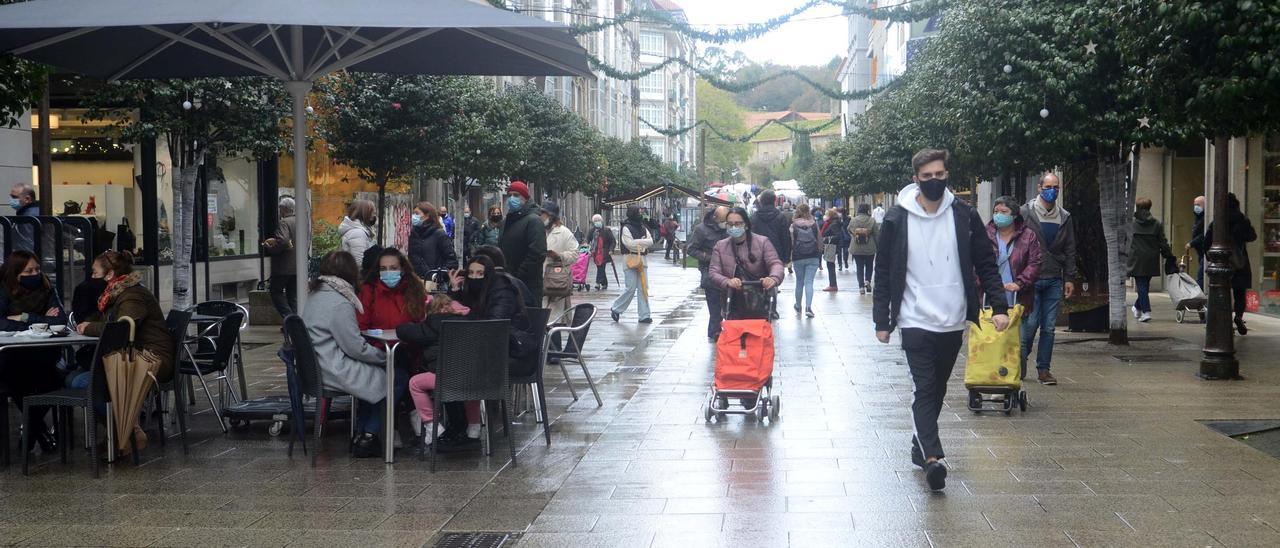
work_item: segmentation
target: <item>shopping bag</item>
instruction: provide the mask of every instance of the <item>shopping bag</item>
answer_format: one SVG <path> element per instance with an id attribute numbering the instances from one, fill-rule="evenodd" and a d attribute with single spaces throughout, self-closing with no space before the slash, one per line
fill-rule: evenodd
<path id="1" fill-rule="evenodd" d="M 1245 310 L 1251 313 L 1255 313 L 1259 312 L 1261 303 L 1260 302 L 1260 298 L 1258 292 L 1253 290 L 1248 290 L 1246 293 L 1246 301 Z"/>
<path id="2" fill-rule="evenodd" d="M 1198 310 L 1203 307 L 1207 299 L 1200 287 L 1190 275 L 1184 272 L 1166 275 L 1164 279 L 1167 293 L 1178 310 Z"/>
<path id="3" fill-rule="evenodd" d="M 1010 324 L 1003 332 L 998 332 L 992 320 L 993 310 L 985 307 L 980 314 L 979 323 L 969 325 L 968 356 L 965 373 L 965 388 L 985 387 L 1017 389 L 1021 384 L 1020 361 L 1021 348 L 1020 341 L 1020 324 L 1023 312 L 1022 305 L 1016 305 L 1009 310 Z"/>
<path id="4" fill-rule="evenodd" d="M 721 323 L 722 329 L 716 344 L 715 387 L 719 390 L 759 390 L 769 379 L 772 373 L 775 353 L 772 326 L 768 320 L 727 320 Z"/>

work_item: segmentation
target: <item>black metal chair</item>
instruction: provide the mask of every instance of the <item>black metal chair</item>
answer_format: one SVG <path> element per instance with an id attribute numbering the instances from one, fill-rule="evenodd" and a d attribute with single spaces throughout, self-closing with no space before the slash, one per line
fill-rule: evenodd
<path id="1" fill-rule="evenodd" d="M 245 318 L 238 310 L 225 316 L 217 323 L 202 330 L 197 344 L 211 348 L 213 352 L 204 352 L 175 357 L 178 362 L 177 373 L 198 379 L 224 433 L 228 431 L 222 412 L 225 407 L 226 399 L 222 389 L 230 391 L 232 402 L 240 401 L 227 375 L 240 336 L 239 327 Z M 215 382 L 221 381 L 219 403 L 215 403 L 208 385 L 204 377 L 207 375 L 216 375 Z"/>
<path id="2" fill-rule="evenodd" d="M 239 312 L 244 316 L 237 330 L 244 331 L 249 325 L 249 311 L 243 306 L 232 301 L 218 300 L 216 301 L 208 301 L 196 304 L 193 310 L 194 314 L 224 317 L 234 312 Z M 236 373 L 241 394 L 247 394 L 247 382 L 244 375 L 244 363 L 242 346 L 239 338 L 237 338 L 235 356 Z"/>
<path id="3" fill-rule="evenodd" d="M 485 454 L 491 454 L 490 433 L 493 425 L 487 419 L 487 401 L 500 401 L 504 433 L 508 437 L 512 465 L 516 466 L 516 450 L 507 405 L 510 393 L 508 374 L 509 336 L 511 325 L 509 320 L 484 320 L 474 321 L 452 320 L 442 322 L 436 369 L 436 386 L 432 395 L 435 417 L 443 417 L 443 405 L 450 402 L 480 401 L 482 417 L 485 426 Z M 431 428 L 432 443 L 429 450 L 431 457 L 430 468 L 434 473 L 438 443 L 438 429 Z"/>
<path id="4" fill-rule="evenodd" d="M 291 427 L 290 440 L 287 455 L 292 456 L 295 439 L 301 439 L 304 455 L 307 451 L 305 436 L 295 434 L 305 429 L 306 419 L 302 398 L 308 396 L 316 398 L 317 402 L 315 409 L 315 446 L 311 454 L 311 466 L 315 468 L 322 441 L 324 426 L 326 425 L 331 402 L 337 398 L 347 397 L 352 398 L 351 411 L 351 423 L 354 428 L 357 406 L 353 397 L 343 392 L 324 388 L 323 376 L 311 338 L 304 320 L 298 315 L 289 315 L 284 320 L 285 335 L 294 348 L 294 358 L 287 374 L 290 385 L 291 411 Z"/>
<path id="5" fill-rule="evenodd" d="M 159 412 L 158 422 L 160 435 L 161 447 L 165 445 L 165 432 L 164 427 L 165 415 L 169 412 L 167 406 L 169 392 L 174 395 L 174 409 L 184 454 L 189 454 L 185 413 L 184 407 L 181 402 L 179 376 L 175 366 L 174 376 L 167 382 L 156 384 L 156 405 Z M 173 341 L 172 352 L 175 364 L 182 362 L 182 354 L 187 351 L 185 342 L 189 325 L 193 312 L 184 310 L 171 309 L 166 316 L 166 325 Z"/>
<path id="6" fill-rule="evenodd" d="M 89 385 L 83 389 L 65 388 L 48 393 L 24 397 L 23 412 L 25 417 L 29 408 L 35 406 L 48 406 L 54 408 L 54 420 L 58 434 L 61 462 L 67 463 L 67 447 L 71 440 L 73 409 L 79 407 L 85 410 L 85 422 L 88 428 L 90 457 L 94 479 L 99 477 L 99 464 L 97 442 L 96 403 L 106 403 L 107 451 L 115 451 L 114 434 L 114 422 L 107 393 L 102 357 L 118 350 L 126 348 L 130 343 L 130 327 L 125 321 L 106 323 L 99 338 L 91 364 Z M 23 450 L 23 474 L 27 476 L 29 468 L 29 452 Z M 24 428 L 20 447 L 25 449 L 29 432 Z M 136 462 L 137 450 L 132 452 Z"/>
<path id="7" fill-rule="evenodd" d="M 0 443 L 0 464 L 7 468 L 10 464 L 10 447 L 12 439 L 9 428 L 9 400 L 12 396 L 7 391 L 6 387 L 0 385 L 0 431 L 3 435 L 2 443 Z"/>
<path id="8" fill-rule="evenodd" d="M 510 373 L 509 384 L 514 385 L 530 385 L 534 391 L 533 398 L 536 420 L 542 422 L 547 445 L 549 446 L 551 442 L 545 392 L 544 370 L 547 362 L 547 352 L 549 345 L 549 336 L 538 337 L 540 346 L 535 356 L 529 358 L 508 360 Z M 546 308 L 526 308 L 529 319 L 530 329 L 535 333 L 546 333 L 551 311 Z"/>
<path id="9" fill-rule="evenodd" d="M 566 311 L 552 323 L 547 335 L 553 342 L 565 336 L 564 346 L 556 345 L 547 351 L 548 363 L 557 362 L 565 378 L 566 382 L 575 401 L 577 396 L 564 363 L 568 359 L 580 365 L 590 388 L 599 406 L 604 405 L 591 376 L 582 353 L 588 333 L 597 311 L 595 305 L 586 303 L 577 305 Z"/>

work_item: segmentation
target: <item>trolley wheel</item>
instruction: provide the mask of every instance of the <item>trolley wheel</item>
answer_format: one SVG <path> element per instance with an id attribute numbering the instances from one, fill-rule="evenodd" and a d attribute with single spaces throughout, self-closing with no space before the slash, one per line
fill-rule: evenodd
<path id="1" fill-rule="evenodd" d="M 1027 408 L 1027 395 L 1026 391 L 1020 391 L 1018 397 L 1019 403 L 1019 407 L 1021 412 L 1025 412 Z"/>
<path id="2" fill-rule="evenodd" d="M 284 425 L 284 421 L 276 421 L 271 424 L 268 430 L 269 435 L 273 437 L 277 437 L 281 435 L 283 431 Z"/>
<path id="3" fill-rule="evenodd" d="M 968 406 L 970 410 L 976 413 L 980 413 L 982 406 L 981 396 L 975 389 L 970 389 L 968 392 Z"/>
<path id="4" fill-rule="evenodd" d="M 712 417 L 712 410 L 709 404 L 704 408 L 704 422 L 710 422 Z"/>
<path id="5" fill-rule="evenodd" d="M 1183 323 L 1185 318 L 1186 310 L 1179 309 L 1176 313 L 1176 323 Z"/>
<path id="6" fill-rule="evenodd" d="M 757 403 L 755 413 L 756 421 L 763 422 L 768 415 L 768 399 L 760 399 Z"/>
<path id="7" fill-rule="evenodd" d="M 781 401 L 779 395 L 772 395 L 770 398 L 769 410 L 770 414 L 770 421 L 777 421 L 780 414 Z"/>

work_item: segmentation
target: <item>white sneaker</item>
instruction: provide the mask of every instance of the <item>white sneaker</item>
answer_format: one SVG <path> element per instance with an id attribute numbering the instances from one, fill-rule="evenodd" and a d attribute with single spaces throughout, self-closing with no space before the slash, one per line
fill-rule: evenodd
<path id="1" fill-rule="evenodd" d="M 1134 304 L 1131 308 L 1132 313 L 1134 318 L 1136 319 L 1140 319 L 1141 317 L 1141 313 Z"/>
<path id="2" fill-rule="evenodd" d="M 1144 311 L 1139 319 L 1140 322 L 1148 322 L 1152 319 L 1150 313 L 1145 312 Z"/>
<path id="3" fill-rule="evenodd" d="M 423 431 L 423 422 L 419 413 L 416 410 L 408 414 L 411 425 L 412 431 L 416 433 L 419 433 Z"/>
<path id="4" fill-rule="evenodd" d="M 468 438 L 477 439 L 480 437 L 480 431 L 481 425 L 477 424 L 469 424 L 466 429 L 466 435 Z"/>
<path id="5" fill-rule="evenodd" d="M 404 448 L 402 443 L 400 435 L 398 431 L 395 430 L 393 440 L 393 448 L 398 449 Z"/>

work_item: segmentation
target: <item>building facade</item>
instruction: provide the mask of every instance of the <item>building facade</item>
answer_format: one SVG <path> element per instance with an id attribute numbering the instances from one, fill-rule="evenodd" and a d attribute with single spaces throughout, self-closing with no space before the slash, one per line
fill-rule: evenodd
<path id="1" fill-rule="evenodd" d="M 848 19 L 848 48 L 845 59 L 838 72 L 841 91 L 848 92 L 872 89 L 885 85 L 905 73 L 923 40 L 936 33 L 941 16 L 932 17 L 925 20 L 912 22 L 892 22 L 870 19 L 860 14 L 849 14 Z M 841 100 L 841 113 L 844 119 L 844 135 L 848 132 L 851 123 L 855 117 L 863 113 L 870 104 L 870 99 Z M 881 7 L 890 7 L 908 2 L 905 0 L 885 0 L 875 4 Z"/>
<path id="2" fill-rule="evenodd" d="M 653 128 L 667 129 L 688 127 L 696 122 L 696 73 L 682 66 L 674 63 L 641 78 L 638 83 L 638 98 L 639 136 L 661 160 L 675 167 L 690 169 L 696 167 L 697 131 L 689 131 L 673 136 L 664 135 Z M 636 35 L 638 46 L 638 68 L 643 69 L 659 65 L 668 58 L 679 58 L 692 61 L 695 52 L 693 40 L 664 26 L 646 23 L 640 23 Z M 685 21 L 685 14 L 679 6 L 669 0 L 646 0 L 647 7 L 668 12 L 676 20 Z"/>

